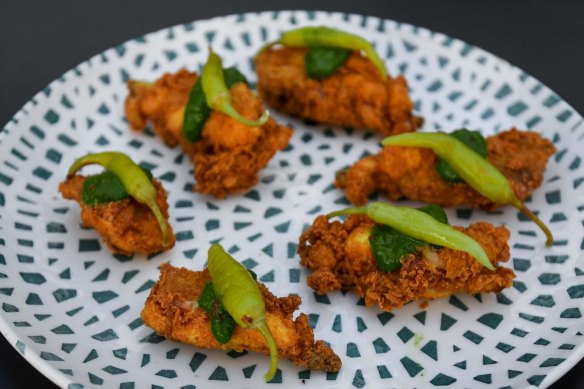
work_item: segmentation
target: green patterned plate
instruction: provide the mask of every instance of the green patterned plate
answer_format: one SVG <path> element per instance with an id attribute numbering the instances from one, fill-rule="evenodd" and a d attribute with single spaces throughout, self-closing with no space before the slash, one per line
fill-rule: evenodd
<path id="1" fill-rule="evenodd" d="M 57 384 L 65 387 L 144 388 L 260 387 L 269 359 L 254 354 L 200 350 L 162 339 L 144 325 L 138 316 L 148 292 L 158 276 L 158 266 L 165 261 L 195 269 L 203 268 L 208 242 L 219 239 L 278 295 L 297 293 L 304 299 L 301 309 L 309 315 L 316 337 L 329 341 L 345 363 L 338 375 L 302 370 L 283 360 L 275 381 L 284 387 L 454 387 L 526 388 L 548 386 L 584 356 L 582 340 L 584 288 L 584 177 L 581 166 L 584 155 L 584 125 L 581 117 L 548 88 L 520 70 L 482 50 L 432 31 L 377 18 L 336 13 L 294 11 L 236 15 L 176 26 L 131 41 L 97 55 L 63 75 L 25 105 L 6 126 L 0 137 L 0 300 L 2 333 L 30 362 Z M 297 128 L 289 148 L 277 154 L 261 175 L 261 184 L 245 194 L 222 201 L 190 193 L 192 167 L 177 149 L 167 147 L 151 134 L 130 133 L 122 113 L 127 77 L 152 79 L 185 66 L 194 69 L 201 66 L 210 43 L 228 65 L 237 65 L 253 81 L 252 55 L 266 41 L 275 39 L 282 30 L 305 24 L 324 24 L 359 33 L 373 41 L 393 74 L 402 73 L 408 78 L 417 111 L 427 119 L 425 129 L 452 129 L 465 126 L 491 134 L 514 125 L 543 133 L 553 140 L 559 151 L 549 163 L 544 184 L 528 203 L 552 227 L 558 242 L 549 250 L 536 227 L 508 207 L 490 214 L 466 209 L 448 210 L 454 225 L 483 220 L 506 225 L 512 230 L 510 265 L 518 275 L 513 287 L 499 294 L 465 295 L 433 301 L 423 310 L 415 302 L 389 314 L 364 306 L 352 292 L 315 296 L 305 283 L 307 271 L 299 266 L 296 245 L 300 232 L 320 213 L 342 207 L 347 201 L 331 184 L 335 171 L 367 153 L 377 152 L 378 136 L 367 132 L 308 125 L 275 112 L 277 119 L 292 123 Z M 56 189 L 73 159 L 87 152 L 109 149 L 123 150 L 154 171 L 168 189 L 171 219 L 178 239 L 172 252 L 149 257 L 112 256 L 94 231 L 81 228 L 78 205 L 62 199 Z"/>

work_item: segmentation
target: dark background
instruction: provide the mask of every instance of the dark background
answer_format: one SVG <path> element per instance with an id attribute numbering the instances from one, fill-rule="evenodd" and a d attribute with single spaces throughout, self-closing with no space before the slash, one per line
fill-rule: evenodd
<path id="1" fill-rule="evenodd" d="M 553 1 L 549 0 L 516 1 L 508 0 L 469 1 L 465 0 L 410 0 L 306 1 L 302 0 L 286 1 L 172 0 L 156 1 L 152 0 L 130 1 L 61 0 L 57 1 L 3 1 L 0 7 L 0 125 L 4 125 L 30 98 L 53 80 L 79 63 L 108 48 L 140 35 L 176 24 L 228 14 L 263 10 L 300 9 L 338 11 L 371 15 L 417 25 L 455 37 L 487 50 L 521 68 L 544 83 L 582 114 L 584 107 L 584 1 L 574 0 Z M 22 358 L 4 339 L 0 336 L 0 388 L 50 388 L 55 387 Z M 584 360 L 553 385 L 552 389 L 584 387 Z"/>

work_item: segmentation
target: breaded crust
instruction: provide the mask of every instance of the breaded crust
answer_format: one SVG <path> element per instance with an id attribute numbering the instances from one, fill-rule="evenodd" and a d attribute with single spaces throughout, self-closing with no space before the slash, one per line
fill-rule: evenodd
<path id="1" fill-rule="evenodd" d="M 333 75 L 323 80 L 314 80 L 307 77 L 304 62 L 306 48 L 272 47 L 261 52 L 255 59 L 258 81 L 257 85 L 259 94 L 266 103 L 276 109 L 298 117 L 339 126 L 371 129 L 386 135 L 415 131 L 422 124 L 422 120 L 412 114 L 413 105 L 408 93 L 407 81 L 402 77 L 382 79 L 377 68 L 368 59 L 357 52 L 353 52 L 342 67 Z"/>
<path id="2" fill-rule="evenodd" d="M 199 76 L 182 68 L 177 73 L 164 75 L 153 84 L 129 80 L 128 85 L 129 93 L 125 102 L 125 113 L 132 129 L 142 131 L 150 120 L 156 132 L 167 145 L 174 146 L 179 144 L 195 165 L 194 174 L 196 182 L 192 190 L 222 199 L 231 193 L 243 192 L 258 183 L 258 171 L 265 167 L 277 151 L 286 147 L 293 133 L 292 129 L 277 123 L 272 117 L 262 127 L 249 127 L 217 111 L 212 111 L 203 129 L 201 139 L 191 144 L 182 134 L 184 110 L 190 91 Z M 263 111 L 263 103 L 244 83 L 237 83 L 230 90 L 233 105 L 240 114 L 249 119 L 255 120 L 260 117 Z"/>
<path id="3" fill-rule="evenodd" d="M 515 276 L 511 269 L 500 267 L 499 263 L 507 262 L 510 255 L 508 246 L 509 232 L 505 227 L 496 227 L 488 223 L 476 223 L 467 228 L 454 227 L 480 242 L 496 270 L 490 271 L 469 255 L 463 252 L 446 248 L 428 248 L 405 257 L 399 270 L 392 272 L 384 272 L 378 269 L 368 239 L 369 233 L 375 222 L 365 216 L 350 215 L 345 222 L 335 221 L 329 222 L 325 215 L 317 217 L 312 226 L 301 235 L 298 250 L 302 264 L 313 271 L 306 282 L 319 294 L 324 294 L 337 289 L 347 290 L 352 289 L 370 305 L 377 305 L 382 309 L 387 311 L 401 307 L 412 300 L 437 298 L 459 293 L 476 294 L 486 292 L 498 292 L 504 288 L 510 287 Z"/>
<path id="4" fill-rule="evenodd" d="M 429 149 L 408 147 L 386 146 L 376 155 L 368 156 L 358 161 L 346 171 L 337 173 L 335 185 L 344 190 L 347 198 L 351 203 L 358 205 L 366 204 L 371 193 L 379 192 L 393 201 L 405 198 L 440 205 L 445 207 L 464 205 L 487 210 L 492 210 L 500 206 L 481 195 L 465 183 L 448 183 L 440 176 L 436 169 L 438 158 L 436 154 Z M 486 138 L 487 144 L 488 160 L 507 177 L 517 197 L 521 200 L 527 199 L 535 189 L 541 185 L 548 159 L 556 150 L 552 143 L 537 133 L 513 129 Z"/>
<path id="5" fill-rule="evenodd" d="M 208 270 L 196 271 L 174 267 L 169 264 L 162 264 L 160 278 L 151 291 L 141 315 L 147 325 L 166 338 L 202 348 L 241 351 L 245 350 L 262 353 L 268 355 L 269 351 L 263 338 L 259 331 L 247 329 L 237 326 L 230 341 L 223 345 L 215 339 L 210 330 L 210 321 L 206 312 L 201 308 L 197 307 L 196 303 L 205 285 L 210 279 Z M 263 284 L 258 283 L 266 305 L 266 321 L 277 343 L 279 355 L 287 358 L 299 366 L 333 372 L 340 371 L 341 359 L 322 340 L 314 341 L 314 336 L 306 315 L 302 313 L 293 321 L 292 315 L 302 302 L 299 296 L 292 296 L 281 298 L 275 297 Z"/>
<path id="6" fill-rule="evenodd" d="M 158 180 L 152 181 L 157 192 L 157 203 L 168 225 L 168 243 L 167 247 L 162 247 L 162 235 L 159 224 L 151 210 L 145 205 L 139 203 L 131 197 L 113 202 L 91 206 L 87 206 L 81 199 L 81 193 L 86 176 L 76 175 L 60 183 L 59 190 L 64 198 L 78 202 L 81 208 L 81 218 L 84 227 L 95 228 L 112 252 L 127 255 L 135 253 L 142 254 L 150 254 L 171 249 L 175 243 L 175 236 L 171 226 L 168 222 L 168 205 L 166 199 L 166 192 Z"/>

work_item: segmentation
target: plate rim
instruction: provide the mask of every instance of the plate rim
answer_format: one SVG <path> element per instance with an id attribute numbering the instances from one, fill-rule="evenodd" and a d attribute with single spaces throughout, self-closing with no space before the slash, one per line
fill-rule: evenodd
<path id="1" fill-rule="evenodd" d="M 194 19 L 190 21 L 171 25 L 133 37 L 105 49 L 78 63 L 55 78 L 26 101 L 22 107 L 14 113 L 5 125 L 0 128 L 0 148 L 2 148 L 4 138 L 9 135 L 21 119 L 29 115 L 29 111 L 37 105 L 36 100 L 49 98 L 45 91 L 61 83 L 63 79 L 71 76 L 80 67 L 94 61 L 103 55 L 115 53 L 116 48 L 132 42 L 140 38 L 146 38 L 174 28 L 186 27 L 201 22 L 208 22 L 237 17 L 255 17 L 277 13 L 308 13 L 323 14 L 329 17 L 333 16 L 365 17 L 377 21 L 391 22 L 402 26 L 445 38 L 451 38 L 485 54 L 494 59 L 498 64 L 507 66 L 509 71 L 517 71 L 540 84 L 543 90 L 551 93 L 558 97 L 560 103 L 562 103 L 576 115 L 578 120 L 575 129 L 584 122 L 583 115 L 551 88 L 534 76 L 500 56 L 455 36 L 410 23 L 369 14 L 337 11 L 298 9 L 285 9 L 283 10 L 268 10 L 225 14 L 202 19 Z M 56 368 L 35 353 L 26 353 L 18 349 L 18 343 L 22 340 L 17 334 L 13 325 L 9 324 L 5 314 L 0 314 L 0 331 L 9 343 L 27 362 L 48 379 L 60 387 L 64 387 L 76 383 L 73 379 Z M 584 359 L 584 339 L 563 363 L 557 366 L 547 374 L 542 383 L 547 387 L 553 384 L 570 370 L 579 362 Z M 387 58 L 383 58 L 386 63 Z"/>

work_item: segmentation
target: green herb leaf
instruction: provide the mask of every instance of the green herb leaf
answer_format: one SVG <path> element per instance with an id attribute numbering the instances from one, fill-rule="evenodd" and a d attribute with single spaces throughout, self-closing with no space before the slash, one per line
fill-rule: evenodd
<path id="1" fill-rule="evenodd" d="M 224 317 L 212 316 L 211 319 L 211 332 L 215 338 L 219 343 L 224 344 L 228 342 L 231 338 L 236 324 L 231 316 L 228 315 Z"/>
<path id="2" fill-rule="evenodd" d="M 321 80 L 334 74 L 346 61 L 353 50 L 328 46 L 309 46 L 305 56 L 305 66 L 308 77 L 317 80 Z"/>
<path id="3" fill-rule="evenodd" d="M 377 224 L 371 229 L 369 240 L 377 265 L 381 271 L 388 272 L 398 270 L 402 265 L 402 259 L 407 255 L 416 252 L 419 246 L 427 245 L 428 243 L 413 238 L 403 234 L 388 226 Z M 426 213 L 440 222 L 447 224 L 448 222 L 446 213 L 442 207 L 435 205 L 430 205 L 417 209 Z"/>
<path id="4" fill-rule="evenodd" d="M 425 243 L 409 237 L 398 232 L 392 228 L 384 225 L 375 225 L 372 229 L 369 237 L 369 241 L 376 259 L 376 263 L 380 270 L 387 272 L 398 270 L 402 266 L 401 259 L 406 255 L 415 252 L 419 246 Z"/>
<path id="5" fill-rule="evenodd" d="M 245 76 L 235 67 L 230 67 L 223 70 L 224 77 L 225 81 L 226 84 L 229 89 L 234 85 L 237 83 L 242 82 L 248 85 L 248 82 Z"/>
<path id="6" fill-rule="evenodd" d="M 211 108 L 208 106 L 202 85 L 202 77 L 198 77 L 193 87 L 190 92 L 188 101 L 185 107 L 183 122 L 183 134 L 189 142 L 193 142 L 201 138 L 203 128 L 211 112 Z"/>
<path id="7" fill-rule="evenodd" d="M 479 131 L 473 131 L 463 128 L 450 133 L 449 135 L 455 138 L 484 158 L 487 158 L 487 149 L 486 140 Z M 460 183 L 465 181 L 456 173 L 456 171 L 450 167 L 447 162 L 440 158 L 436 166 L 437 171 L 445 181 L 452 183 Z"/>
<path id="8" fill-rule="evenodd" d="M 211 332 L 218 342 L 224 344 L 228 342 L 231 338 L 236 324 L 234 320 L 225 309 L 222 304 L 214 289 L 212 282 L 208 281 L 199 297 L 198 305 L 208 313 L 211 323 Z"/>
<path id="9" fill-rule="evenodd" d="M 418 209 L 418 210 L 427 214 L 431 216 L 438 221 L 445 224 L 448 224 L 448 218 L 446 213 L 442 207 L 437 205 L 432 204 L 430 205 L 419 208 Z"/>
<path id="10" fill-rule="evenodd" d="M 88 177 L 84 182 L 81 194 L 81 196 L 83 203 L 89 206 L 110 202 L 117 201 L 127 198 L 129 196 L 121 181 L 113 172 L 105 171 L 106 172 Z"/>
<path id="11" fill-rule="evenodd" d="M 199 295 L 198 305 L 202 308 L 208 313 L 212 313 L 213 305 L 218 298 L 212 284 L 209 280 L 206 284 L 200 296 Z"/>

